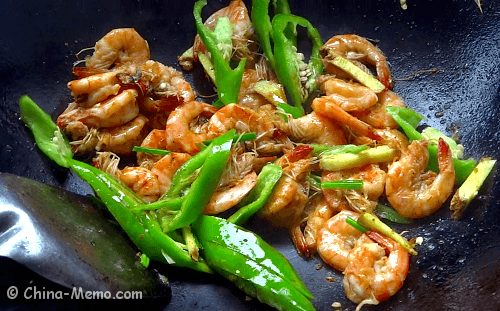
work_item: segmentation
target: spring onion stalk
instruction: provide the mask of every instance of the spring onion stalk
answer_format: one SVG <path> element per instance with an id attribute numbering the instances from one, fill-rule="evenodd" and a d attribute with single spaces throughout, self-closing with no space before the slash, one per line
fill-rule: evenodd
<path id="1" fill-rule="evenodd" d="M 288 105 L 286 96 L 282 85 L 280 84 L 265 80 L 262 80 L 255 83 L 253 87 L 254 91 L 261 95 L 268 101 L 277 107 L 283 114 L 283 118 L 288 122 L 287 115 L 291 115 L 293 119 L 294 118 L 300 118 L 303 114 L 302 109 Z"/>
<path id="2" fill-rule="evenodd" d="M 312 155 L 316 157 L 341 153 L 351 153 L 356 154 L 360 152 L 369 148 L 368 146 L 364 145 L 336 145 L 336 146 L 317 144 L 309 144 L 309 146 L 313 148 Z"/>
<path id="3" fill-rule="evenodd" d="M 329 62 L 343 70 L 349 74 L 358 81 L 362 84 L 374 91 L 375 93 L 379 93 L 383 91 L 386 87 L 379 81 L 375 78 L 369 74 L 365 72 L 353 63 L 346 59 L 340 56 L 336 56 L 331 60 Z"/>
<path id="4" fill-rule="evenodd" d="M 385 162 L 391 161 L 397 155 L 396 150 L 384 145 L 364 150 L 356 154 L 350 153 L 343 153 L 323 155 L 320 160 L 320 168 L 324 170 L 334 171 L 338 171 L 362 166 L 367 164 Z"/>
<path id="5" fill-rule="evenodd" d="M 346 222 L 350 225 L 355 228 L 359 231 L 364 233 L 365 232 L 369 231 L 369 229 L 368 229 L 352 218 L 348 216 L 346 218 Z"/>
<path id="6" fill-rule="evenodd" d="M 496 161 L 489 158 L 483 158 L 478 164 L 473 171 L 468 177 L 465 181 L 455 193 L 452 199 L 450 204 L 450 208 L 453 212 L 452 218 L 459 219 L 469 204 L 477 195 L 479 190 L 490 173 L 495 165 Z"/>
<path id="7" fill-rule="evenodd" d="M 363 180 L 340 180 L 338 181 L 334 181 L 322 182 L 321 184 L 321 188 L 324 189 L 362 189 L 363 187 Z"/>
<path id="8" fill-rule="evenodd" d="M 378 232 L 392 239 L 400 244 L 404 248 L 412 255 L 418 255 L 417 251 L 413 247 L 414 245 L 405 238 L 397 233 L 391 228 L 373 215 L 369 213 L 364 213 L 360 215 L 357 221 L 362 225 L 370 230 Z"/>

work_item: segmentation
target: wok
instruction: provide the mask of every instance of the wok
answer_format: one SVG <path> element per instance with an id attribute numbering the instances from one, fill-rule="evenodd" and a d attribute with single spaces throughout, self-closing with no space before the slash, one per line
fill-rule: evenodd
<path id="1" fill-rule="evenodd" d="M 455 129 L 465 148 L 465 157 L 480 158 L 484 156 L 499 157 L 500 47 L 500 1 L 484 0 L 482 14 L 473 0 L 424 1 L 408 0 L 408 10 L 402 10 L 398 1 L 355 0 L 351 1 L 290 1 L 292 12 L 307 18 L 317 27 L 325 40 L 335 34 L 354 33 L 375 40 L 388 58 L 394 78 L 405 78 L 420 70 L 435 68 L 438 72 L 415 75 L 412 79 L 396 81 L 394 90 L 402 96 L 408 106 L 415 109 L 427 118 L 423 123 L 439 129 L 451 135 Z M 72 79 L 71 70 L 77 52 L 92 45 L 112 28 L 133 27 L 149 42 L 152 59 L 178 68 L 175 58 L 191 45 L 195 34 L 191 1 L 95 1 L 87 0 L 65 1 L 7 1 L 0 2 L 0 64 L 1 94 L 0 125 L 3 132 L 0 149 L 0 172 L 23 176 L 84 195 L 91 194 L 90 188 L 73 174 L 56 166 L 38 151 L 29 132 L 19 120 L 18 98 L 27 93 L 47 112 L 56 116 L 71 99 L 66 83 Z M 409 230 L 409 236 L 423 236 L 424 244 L 418 248 L 419 255 L 411 258 L 411 268 L 403 288 L 387 302 L 366 309 L 373 310 L 500 310 L 500 242 L 500 196 L 499 173 L 493 173 L 460 221 L 451 220 L 448 203 L 434 215 L 407 225 L 396 225 L 396 230 Z M 182 269 L 163 266 L 162 271 L 170 280 L 172 299 L 164 310 L 216 310 L 260 310 L 268 308 L 255 300 L 247 301 L 244 294 L 223 278 Z M 324 265 L 322 269 L 316 269 L 321 262 L 318 258 L 303 258 L 298 255 L 285 231 L 270 228 L 256 220 L 249 226 L 273 245 L 288 258 L 316 297 L 313 302 L 318 310 L 331 310 L 331 302 L 341 302 L 343 309 L 353 310 L 355 305 L 346 300 L 341 283 L 342 275 Z M 3 284 L 12 284 L 14 275 L 5 271 L 23 271 L 15 263 L 3 260 L 0 275 Z M 212 86 L 200 82 L 197 74 L 186 73 L 186 78 L 203 94 L 212 94 Z M 211 0 L 203 13 L 213 12 L 228 2 Z M 55 310 L 63 307 L 55 300 L 51 305 Z M 328 276 L 334 277 L 334 282 L 325 281 Z"/>

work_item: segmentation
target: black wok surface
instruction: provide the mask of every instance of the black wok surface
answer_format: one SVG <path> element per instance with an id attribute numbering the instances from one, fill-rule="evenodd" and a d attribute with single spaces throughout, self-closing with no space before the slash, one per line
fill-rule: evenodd
<path id="1" fill-rule="evenodd" d="M 484 0 L 482 14 L 472 0 L 408 1 L 408 10 L 402 10 L 396 0 L 356 1 L 291 1 L 292 12 L 307 18 L 317 27 L 325 40 L 336 34 L 354 33 L 376 40 L 389 61 L 394 78 L 404 78 L 420 70 L 435 68 L 438 72 L 419 75 L 408 81 L 396 81 L 394 89 L 410 106 L 428 118 L 422 123 L 439 129 L 450 135 L 456 130 L 465 148 L 465 156 L 477 159 L 486 156 L 499 157 L 500 48 L 500 1 Z M 54 116 L 70 101 L 70 94 L 65 84 L 72 79 L 71 70 L 77 52 L 92 45 L 112 28 L 133 27 L 149 42 L 152 59 L 177 68 L 176 57 L 191 45 L 195 34 L 191 1 L 18 1 L 0 1 L 0 127 L 2 131 L 0 146 L 0 172 L 19 175 L 85 195 L 91 193 L 91 189 L 72 173 L 57 167 L 38 151 L 29 132 L 19 120 L 18 98 L 27 93 L 46 111 Z M 419 256 L 412 257 L 410 272 L 402 289 L 389 301 L 366 310 L 500 310 L 500 242 L 500 195 L 499 174 L 495 172 L 488 180 L 461 220 L 451 220 L 448 203 L 434 215 L 405 226 L 396 226 L 397 230 L 409 230 L 409 236 L 423 236 L 424 244 L 418 248 Z M 246 302 L 245 295 L 225 279 L 176 268 L 160 267 L 172 285 L 172 298 L 165 310 L 260 310 L 268 308 L 255 300 Z M 318 310 L 331 310 L 331 302 L 341 302 L 343 309 L 354 310 L 355 306 L 344 297 L 341 274 L 325 266 L 317 271 L 320 260 L 299 257 L 286 232 L 268 227 L 256 220 L 249 227 L 265 238 L 288 258 L 316 297 L 313 302 Z M 16 281 L 18 277 L 12 271 L 14 263 L 2 259 L 0 272 L 1 288 Z M 201 84 L 195 75 L 186 73 L 186 77 L 204 94 L 211 94 L 211 86 Z M 204 11 L 208 15 L 227 2 L 211 0 Z M 51 307 L 61 309 L 64 302 L 54 301 Z M 335 281 L 327 282 L 327 276 L 333 277 Z"/>

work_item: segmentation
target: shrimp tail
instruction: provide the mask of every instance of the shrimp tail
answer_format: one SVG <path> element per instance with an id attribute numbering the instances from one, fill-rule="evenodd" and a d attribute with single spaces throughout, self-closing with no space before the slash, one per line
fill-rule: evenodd
<path id="1" fill-rule="evenodd" d="M 313 110 L 318 113 L 334 119 L 338 121 L 342 124 L 349 126 L 357 135 L 365 136 L 377 141 L 381 141 L 382 137 L 375 133 L 374 129 L 368 124 L 360 120 L 347 112 L 326 97 L 314 99 L 312 105 Z"/>
<path id="2" fill-rule="evenodd" d="M 307 242 L 301 229 L 301 222 L 297 221 L 295 224 L 290 227 L 289 231 L 293 242 L 300 255 L 309 256 L 311 256 L 311 251 Z"/>
<path id="3" fill-rule="evenodd" d="M 443 171 L 447 169 L 451 166 L 453 167 L 453 160 L 451 150 L 449 146 L 444 140 L 444 139 L 440 137 L 438 143 L 438 159 L 439 171 Z"/>

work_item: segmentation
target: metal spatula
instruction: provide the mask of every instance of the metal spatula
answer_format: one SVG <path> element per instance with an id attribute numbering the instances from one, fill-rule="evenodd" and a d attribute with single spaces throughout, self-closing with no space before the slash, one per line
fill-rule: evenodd
<path id="1" fill-rule="evenodd" d="M 114 295 L 118 292 L 142 291 L 144 297 L 166 297 L 165 304 L 170 300 L 170 286 L 154 269 L 141 269 L 137 264 L 137 249 L 119 227 L 99 204 L 93 203 L 89 198 L 35 181 L 13 175 L 0 173 L 0 255 L 10 258 L 51 281 L 69 288 L 79 287 L 84 291 L 104 291 Z"/>

